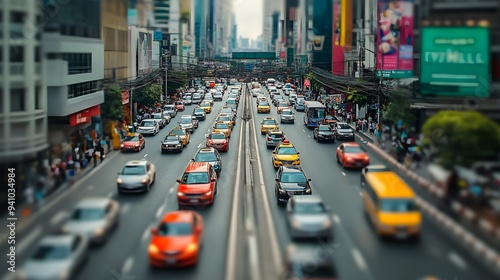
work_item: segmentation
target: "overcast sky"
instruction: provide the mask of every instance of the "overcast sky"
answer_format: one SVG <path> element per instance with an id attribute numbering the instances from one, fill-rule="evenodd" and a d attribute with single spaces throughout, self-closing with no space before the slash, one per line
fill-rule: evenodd
<path id="1" fill-rule="evenodd" d="M 240 36 L 253 39 L 262 34 L 263 8 L 262 4 L 263 0 L 234 0 L 233 5 L 233 9 L 235 13 L 237 25 L 237 31 L 238 39 Z M 265 0 L 266 1 L 273 1 L 271 0 Z"/>

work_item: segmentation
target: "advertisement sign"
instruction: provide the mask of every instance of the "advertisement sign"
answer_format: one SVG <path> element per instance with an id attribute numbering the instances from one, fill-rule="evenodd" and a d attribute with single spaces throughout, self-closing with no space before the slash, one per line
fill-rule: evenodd
<path id="1" fill-rule="evenodd" d="M 85 110 L 80 111 L 69 116 L 70 124 L 70 126 L 76 126 L 81 124 L 90 123 L 93 116 L 97 116 L 100 115 L 100 106 L 98 105 L 89 108 Z"/>
<path id="2" fill-rule="evenodd" d="M 143 32 L 139 32 L 138 56 L 138 75 L 144 75 L 150 73 L 152 68 L 152 38 L 151 34 Z"/>
<path id="3" fill-rule="evenodd" d="M 485 27 L 422 27 L 421 68 L 420 80 L 421 84 L 421 94 L 428 95 L 458 97 L 488 97 L 490 85 L 490 64 L 489 41 L 489 29 Z"/>
<path id="4" fill-rule="evenodd" d="M 406 78 L 413 77 L 413 42 L 414 14 L 414 0 L 378 0 L 377 33 L 377 76 L 387 78 Z"/>
<path id="5" fill-rule="evenodd" d="M 129 94 L 128 90 L 123 90 L 122 93 L 122 105 L 128 104 L 129 102 Z"/>
<path id="6" fill-rule="evenodd" d="M 333 26 L 333 31 L 334 29 L 333 36 L 333 44 L 336 45 L 340 45 L 340 36 L 341 20 L 340 1 L 341 0 L 334 0 L 333 9 L 334 7 L 333 14 L 333 19 L 334 17 Z"/>

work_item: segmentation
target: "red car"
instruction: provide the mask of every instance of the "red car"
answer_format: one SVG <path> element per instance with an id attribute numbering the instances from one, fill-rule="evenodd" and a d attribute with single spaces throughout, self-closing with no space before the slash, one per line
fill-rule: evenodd
<path id="1" fill-rule="evenodd" d="M 131 133 L 133 134 L 128 134 L 126 138 L 121 142 L 120 148 L 121 152 L 135 151 L 138 152 L 144 148 L 145 148 L 145 139 L 143 135 L 139 133 Z"/>
<path id="2" fill-rule="evenodd" d="M 203 217 L 194 211 L 175 211 L 166 214 L 157 227 L 151 229 L 152 238 L 148 249 L 148 253 L 150 264 L 155 267 L 183 267 L 195 265 L 198 261 L 199 251 L 202 243 L 203 223 Z"/>
<path id="3" fill-rule="evenodd" d="M 183 101 L 177 101 L 175 104 L 175 108 L 179 111 L 183 111 L 185 110 L 185 106 Z"/>
<path id="4" fill-rule="evenodd" d="M 358 144 L 354 142 L 344 143 L 340 145 L 337 149 L 336 154 L 337 162 L 341 164 L 345 168 L 349 167 L 352 168 L 363 168 L 369 165 L 370 161 L 369 157 L 365 150 Z"/>
<path id="5" fill-rule="evenodd" d="M 211 205 L 214 203 L 215 195 L 217 192 L 217 176 L 216 172 L 211 164 L 207 162 L 190 162 L 181 179 L 176 180 L 179 183 L 177 196 L 179 207 L 186 206 Z"/>
<path id="6" fill-rule="evenodd" d="M 206 141 L 206 147 L 212 147 L 218 150 L 218 151 L 222 151 L 227 152 L 229 147 L 229 138 L 222 132 L 212 132 L 207 136 Z"/>

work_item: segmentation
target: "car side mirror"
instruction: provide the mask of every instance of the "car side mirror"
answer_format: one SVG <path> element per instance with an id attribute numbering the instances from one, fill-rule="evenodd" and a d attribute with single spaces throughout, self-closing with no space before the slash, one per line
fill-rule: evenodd
<path id="1" fill-rule="evenodd" d="M 273 151 L 272 154 L 276 154 L 277 153 Z"/>
<path id="2" fill-rule="evenodd" d="M 309 178 L 308 180 L 309 182 L 313 180 Z"/>
<path id="3" fill-rule="evenodd" d="M 153 236 L 155 236 L 159 234 L 159 233 L 158 229 L 154 228 L 151 228 L 150 231 Z"/>
<path id="4" fill-rule="evenodd" d="M 279 182 L 279 178 L 275 178 L 275 181 L 278 182 Z"/>
<path id="5" fill-rule="evenodd" d="M 214 179 L 211 179 L 211 182 L 216 182 L 218 180 Z"/>
<path id="6" fill-rule="evenodd" d="M 176 180 L 177 183 L 181 183 L 181 180 L 179 179 Z"/>
<path id="7" fill-rule="evenodd" d="M 297 152 L 297 155 L 301 154 L 299 153 L 301 152 Z"/>
<path id="8" fill-rule="evenodd" d="M 121 172 L 117 172 L 117 175 L 121 175 Z"/>

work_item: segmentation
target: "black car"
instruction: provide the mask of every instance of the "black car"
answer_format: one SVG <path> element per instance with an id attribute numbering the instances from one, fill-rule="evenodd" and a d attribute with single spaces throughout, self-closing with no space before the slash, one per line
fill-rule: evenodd
<path id="1" fill-rule="evenodd" d="M 335 141 L 335 137 L 334 132 L 330 126 L 331 125 L 322 124 L 324 125 L 320 125 L 314 129 L 313 134 L 313 138 L 317 140 L 318 142 L 323 141 L 329 141 L 333 142 Z"/>
<path id="2" fill-rule="evenodd" d="M 311 195 L 312 191 L 309 182 L 312 180 L 307 178 L 301 167 L 297 166 L 280 166 L 276 174 L 275 183 L 275 195 L 277 199 L 277 204 L 280 205 L 286 204 L 291 196 L 298 195 Z"/>
<path id="3" fill-rule="evenodd" d="M 279 106 L 278 105 L 281 101 L 285 101 L 283 97 L 280 95 L 276 95 L 272 97 L 272 102 L 275 107 Z"/>
<path id="4" fill-rule="evenodd" d="M 204 109 L 200 107 L 193 109 L 193 114 L 196 118 L 196 119 L 201 121 L 206 120 L 206 114 Z"/>
<path id="5" fill-rule="evenodd" d="M 161 151 L 162 153 L 169 152 L 177 151 L 178 152 L 182 152 L 183 150 L 183 145 L 179 136 L 175 135 L 167 135 L 163 141 L 161 141 Z"/>
<path id="6" fill-rule="evenodd" d="M 336 280 L 339 276 L 334 263 L 334 255 L 332 252 L 332 248 L 327 246 L 311 246 L 296 244 L 290 244 L 287 249 L 285 260 L 285 268 L 284 275 L 280 279 L 286 280 L 309 279 Z"/>

